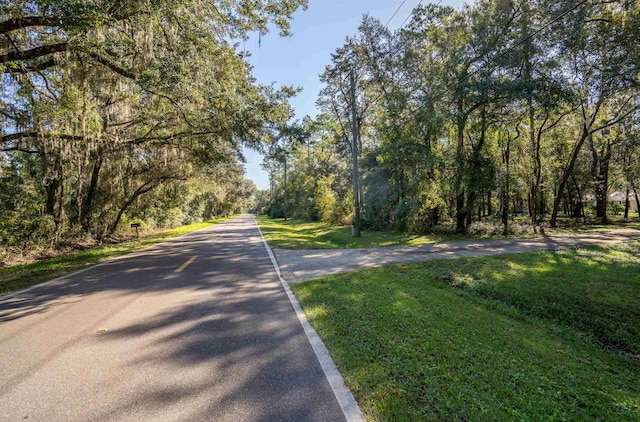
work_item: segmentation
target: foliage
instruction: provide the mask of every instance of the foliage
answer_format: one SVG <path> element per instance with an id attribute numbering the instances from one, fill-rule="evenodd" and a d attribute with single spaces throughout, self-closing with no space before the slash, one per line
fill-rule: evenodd
<path id="1" fill-rule="evenodd" d="M 455 269 L 448 260 L 371 269 L 294 284 L 292 288 L 310 321 L 319 333 L 368 420 L 501 420 L 596 419 L 637 420 L 640 410 L 640 392 L 637 382 L 640 332 L 634 317 L 639 312 L 640 254 L 637 242 L 629 245 L 504 256 L 457 259 Z"/>
<path id="2" fill-rule="evenodd" d="M 242 180 L 241 145 L 260 149 L 268 140 L 269 128 L 289 119 L 288 99 L 296 92 L 290 87 L 279 88 L 257 85 L 238 43 L 252 31 L 266 32 L 272 27 L 287 35 L 292 14 L 306 4 L 305 0 L 249 2 L 171 1 L 110 1 L 90 2 L 37 0 L 0 3 L 0 65 L 3 75 L 0 103 L 2 131 L 0 141 L 0 210 L 11 214 L 0 229 L 4 245 L 21 248 L 36 242 L 60 242 L 63 238 L 87 233 L 100 240 L 122 228 L 133 218 L 139 218 L 154 226 L 171 226 L 246 209 L 252 188 Z"/>
<path id="3" fill-rule="evenodd" d="M 335 52 L 320 79 L 324 84 L 317 101 L 321 114 L 307 121 L 310 136 L 305 145 L 294 146 L 289 150 L 291 193 L 279 193 L 283 170 L 271 165 L 272 188 L 267 199 L 276 208 L 286 199 L 300 205 L 321 204 L 325 209 L 297 213 L 296 217 L 337 221 L 328 208 L 340 209 L 347 197 L 352 197 L 352 132 L 350 74 L 355 75 L 356 90 L 355 103 L 361 182 L 360 197 L 363 228 L 399 230 L 419 234 L 433 232 L 441 224 L 454 224 L 459 232 L 467 232 L 484 219 L 502 225 L 502 233 L 509 233 L 515 218 L 527 214 L 530 226 L 557 225 L 560 216 L 586 220 L 584 201 L 592 195 L 596 200 L 595 217 L 605 224 L 617 207 L 607 207 L 607 194 L 612 191 L 640 191 L 638 128 L 640 113 L 640 47 L 640 11 L 638 3 L 619 0 L 604 3 L 572 2 L 479 0 L 457 10 L 443 5 L 418 5 L 406 27 L 393 31 L 371 16 L 364 16 L 357 33 L 351 36 Z"/>
<path id="4" fill-rule="evenodd" d="M 321 222 L 309 222 L 304 220 L 292 219 L 286 221 L 260 216 L 258 221 L 266 239 L 272 247 L 287 249 L 314 249 L 359 248 L 397 246 L 415 246 L 447 241 L 463 240 L 467 238 L 451 231 L 426 235 L 414 235 L 401 232 L 385 231 L 365 231 L 360 238 L 352 237 L 350 227 L 342 225 L 337 226 Z"/>

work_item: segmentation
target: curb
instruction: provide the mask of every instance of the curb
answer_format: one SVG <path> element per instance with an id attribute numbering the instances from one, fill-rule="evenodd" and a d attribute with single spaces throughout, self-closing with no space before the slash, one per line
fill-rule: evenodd
<path id="1" fill-rule="evenodd" d="M 254 215 L 253 217 L 265 247 L 280 281 L 291 303 L 317 358 L 346 419 L 349 422 L 365 422 L 365 419 L 353 395 L 345 383 L 341 375 L 322 340 L 309 322 L 297 299 L 292 292 L 289 285 L 282 276 L 273 252 L 266 241 L 258 223 Z"/>

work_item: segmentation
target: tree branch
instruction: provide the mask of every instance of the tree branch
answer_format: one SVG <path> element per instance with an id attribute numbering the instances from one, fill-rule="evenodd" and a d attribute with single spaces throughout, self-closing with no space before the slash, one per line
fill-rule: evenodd
<path id="1" fill-rule="evenodd" d="M 68 50 L 68 42 L 53 44 L 22 51 L 14 51 L 0 56 L 0 64 L 11 62 L 27 60 L 33 59 Z"/>
<path id="2" fill-rule="evenodd" d="M 25 149 L 18 146 L 14 147 L 0 148 L 0 151 L 5 152 L 14 152 L 16 151 L 25 153 L 30 154 L 39 154 L 43 151 Z"/>
<path id="3" fill-rule="evenodd" d="M 86 140 L 87 138 L 83 136 L 77 135 L 61 134 L 47 133 L 43 133 L 32 131 L 26 132 L 19 132 L 11 134 L 5 135 L 0 139 L 0 143 L 3 143 L 30 138 L 55 138 L 65 140 Z"/>
<path id="4" fill-rule="evenodd" d="M 136 80 L 136 75 L 132 72 L 128 70 L 122 68 L 118 66 L 114 63 L 106 58 L 101 56 L 96 53 L 90 52 L 86 52 L 87 55 L 99 63 L 107 67 L 114 72 L 120 75 L 132 80 Z"/>
<path id="5" fill-rule="evenodd" d="M 48 26 L 52 27 L 61 25 L 59 19 L 54 17 L 36 16 L 28 16 L 22 17 L 9 19 L 4 21 L 0 23 L 0 34 L 4 34 L 14 30 L 35 26 Z"/>
<path id="6" fill-rule="evenodd" d="M 48 45 L 22 51 L 13 51 L 0 56 L 0 64 L 8 63 L 12 62 L 30 60 L 69 50 L 69 46 L 67 42 Z M 94 52 L 82 51 L 92 59 L 116 73 L 129 79 L 136 80 L 136 75 L 129 70 L 120 67 L 115 63 L 107 58 L 100 55 Z M 52 58 L 30 66 L 23 68 L 28 71 L 37 71 L 46 69 L 55 65 L 55 60 Z M 13 71 L 9 69 L 4 72 L 9 73 Z"/>

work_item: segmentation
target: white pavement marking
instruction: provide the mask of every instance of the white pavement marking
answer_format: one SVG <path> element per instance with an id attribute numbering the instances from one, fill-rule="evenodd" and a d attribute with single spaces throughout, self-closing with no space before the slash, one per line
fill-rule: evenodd
<path id="1" fill-rule="evenodd" d="M 281 283 L 292 305 L 319 362 L 344 415 L 348 422 L 364 422 L 365 419 L 356 401 L 337 368 L 326 347 L 315 330 L 309 322 L 297 299 L 291 290 L 289 285 L 282 276 L 276 260 L 272 251 L 265 239 L 258 223 L 254 215 L 254 220 L 266 249 Z"/>
<path id="2" fill-rule="evenodd" d="M 0 302 L 30 291 L 39 288 L 55 283 L 85 272 L 111 263 L 118 260 L 136 257 L 144 254 L 156 248 L 161 249 L 161 247 L 167 244 L 174 243 L 183 237 L 188 235 L 216 227 L 219 223 L 215 223 L 211 225 L 173 238 L 168 239 L 164 241 L 147 246 L 143 248 L 114 257 L 107 260 L 57 277 L 45 282 L 39 283 L 17 291 L 4 295 L 0 295 Z M 237 217 L 234 217 L 224 221 L 229 221 Z"/>

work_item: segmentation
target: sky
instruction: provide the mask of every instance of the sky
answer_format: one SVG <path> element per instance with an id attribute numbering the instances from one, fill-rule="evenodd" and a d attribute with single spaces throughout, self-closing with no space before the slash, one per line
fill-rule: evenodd
<path id="1" fill-rule="evenodd" d="M 244 47 L 252 56 L 248 58 L 258 83 L 263 84 L 275 83 L 275 87 L 284 86 L 302 87 L 302 91 L 291 102 L 297 118 L 301 119 L 306 115 L 316 116 L 315 102 L 321 87 L 319 76 L 330 62 L 330 56 L 336 49 L 344 44 L 346 37 L 355 35 L 364 14 L 369 14 L 384 23 L 389 22 L 388 27 L 393 30 L 400 26 L 420 0 L 309 0 L 307 10 L 300 10 L 296 12 L 291 23 L 292 36 L 284 38 L 274 31 L 262 37 L 261 44 L 256 36 L 249 40 Z M 268 175 L 260 167 L 263 157 L 254 150 L 244 149 L 246 177 L 254 181 L 258 189 L 263 190 L 269 187 Z M 463 0 L 442 0 L 440 4 L 458 7 L 462 6 Z"/>

